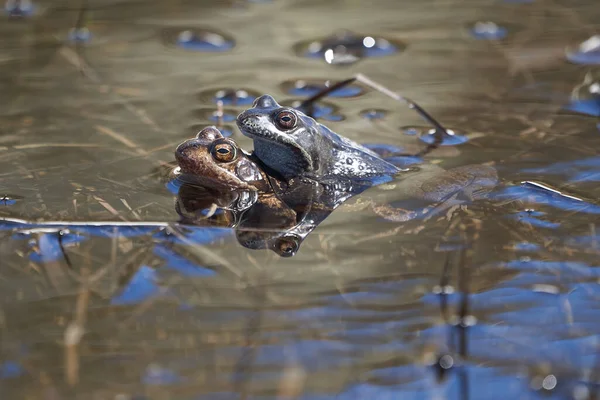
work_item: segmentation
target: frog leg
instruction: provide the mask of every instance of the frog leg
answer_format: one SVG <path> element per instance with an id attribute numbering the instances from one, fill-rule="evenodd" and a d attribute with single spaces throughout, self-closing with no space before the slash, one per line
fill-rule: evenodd
<path id="1" fill-rule="evenodd" d="M 415 154 L 405 154 L 408 156 L 415 156 L 420 157 L 430 152 L 438 147 L 442 142 L 445 136 L 448 136 L 448 132 L 439 122 L 420 106 L 416 103 L 408 98 L 402 96 L 380 84 L 374 81 L 362 74 L 358 74 L 353 77 L 339 82 L 324 89 L 300 103 L 299 108 L 303 108 L 311 110 L 315 102 L 321 99 L 336 90 L 347 85 L 357 81 L 392 98 L 397 101 L 405 103 L 410 108 L 416 111 L 425 121 L 429 123 L 435 128 L 434 141 L 422 150 Z"/>

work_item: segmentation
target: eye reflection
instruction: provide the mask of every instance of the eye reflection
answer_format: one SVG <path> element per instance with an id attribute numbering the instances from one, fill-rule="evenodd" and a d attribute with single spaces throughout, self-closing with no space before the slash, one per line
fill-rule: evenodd
<path id="1" fill-rule="evenodd" d="M 288 130 L 292 129 L 296 126 L 297 120 L 295 113 L 286 110 L 278 113 L 275 119 L 275 121 L 278 127 L 283 130 Z"/>

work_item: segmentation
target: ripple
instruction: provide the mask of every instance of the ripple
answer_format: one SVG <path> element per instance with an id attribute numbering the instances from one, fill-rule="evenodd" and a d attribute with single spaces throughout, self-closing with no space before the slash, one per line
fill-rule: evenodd
<path id="1" fill-rule="evenodd" d="M 358 34 L 347 31 L 340 31 L 328 37 L 306 41 L 297 44 L 293 47 L 297 55 L 302 57 L 323 59 L 326 63 L 336 65 L 348 65 L 353 64 L 365 58 L 388 56 L 401 52 L 406 48 L 405 44 L 399 41 L 375 36 Z"/>
<path id="2" fill-rule="evenodd" d="M 566 58 L 571 62 L 577 64 L 588 64 L 596 65 L 600 64 L 600 35 L 595 35 L 581 43 L 575 47 L 568 47 L 566 50 Z"/>
<path id="3" fill-rule="evenodd" d="M 298 79 L 296 80 L 290 80 L 286 81 L 281 84 L 281 89 L 288 94 L 296 96 L 309 97 L 313 96 L 325 89 L 336 83 L 330 80 L 310 80 Z M 340 98 L 355 97 L 361 95 L 365 92 L 364 88 L 357 85 L 350 84 L 333 91 L 326 96 L 331 97 L 336 97 Z"/>
<path id="4" fill-rule="evenodd" d="M 377 120 L 384 119 L 388 113 L 388 111 L 387 110 L 379 109 L 367 109 L 369 110 L 364 110 L 360 112 L 361 117 L 371 120 Z"/>
<path id="5" fill-rule="evenodd" d="M 508 34 L 508 29 L 495 23 L 491 21 L 476 21 L 468 25 L 468 29 L 472 37 L 476 39 L 483 40 L 500 40 L 505 38 Z"/>
<path id="6" fill-rule="evenodd" d="M 592 71 L 585 74 L 584 81 L 573 90 L 570 103 L 564 107 L 565 109 L 577 112 L 594 116 L 600 116 L 600 72 L 594 72 Z"/>
<path id="7" fill-rule="evenodd" d="M 83 27 L 79 28 L 71 28 L 68 34 L 67 39 L 72 42 L 77 42 L 84 43 L 90 41 L 92 36 L 91 33 L 87 27 Z"/>
<path id="8" fill-rule="evenodd" d="M 432 144 L 435 140 L 435 129 L 427 127 L 421 126 L 405 126 L 400 128 L 403 133 L 409 135 L 418 135 L 420 140 L 428 144 Z M 464 133 L 459 131 L 447 128 L 446 130 L 448 134 L 444 136 L 441 144 L 439 145 L 446 146 L 452 146 L 462 144 L 468 141 L 469 139 Z"/>
<path id="9" fill-rule="evenodd" d="M 193 111 L 194 115 L 203 120 L 207 120 L 212 122 L 216 124 L 220 122 L 229 123 L 235 121 L 238 114 L 238 112 L 234 110 L 224 109 L 221 116 L 219 111 L 213 108 L 205 108 L 201 109 L 197 109 Z"/>
<path id="10" fill-rule="evenodd" d="M 13 0 L 7 0 L 5 3 L 4 10 L 6 14 L 10 17 L 18 18 L 21 17 L 27 17 L 33 15 L 35 11 L 35 7 L 30 0 L 19 0 L 21 1 Z"/>
<path id="11" fill-rule="evenodd" d="M 207 30 L 192 28 L 183 28 L 174 27 L 162 30 L 162 37 L 165 44 L 179 47 L 186 50 L 204 52 L 224 52 L 230 50 L 236 45 L 233 39 L 222 34 Z"/>
<path id="12" fill-rule="evenodd" d="M 316 119 L 323 119 L 329 121 L 341 121 L 345 119 L 345 117 L 338 113 L 339 107 L 327 102 L 321 102 L 315 103 L 311 110 L 307 107 L 301 107 L 301 100 L 285 100 L 280 104 L 292 107 L 306 114 L 311 116 Z"/>

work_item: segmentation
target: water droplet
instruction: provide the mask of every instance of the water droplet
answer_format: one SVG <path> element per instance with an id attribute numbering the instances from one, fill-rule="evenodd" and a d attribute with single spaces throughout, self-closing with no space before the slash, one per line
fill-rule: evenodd
<path id="1" fill-rule="evenodd" d="M 204 52 L 222 52 L 230 50 L 236 45 L 234 40 L 222 34 L 206 30 L 191 28 L 168 28 L 162 31 L 162 36 L 163 40 L 167 45 L 176 46 L 186 50 Z"/>
<path id="2" fill-rule="evenodd" d="M 326 38 L 318 39 L 302 42 L 294 46 L 295 52 L 302 57 L 323 59 L 326 63 L 334 65 L 348 65 L 353 64 L 364 58 L 385 56 L 394 54 L 402 51 L 406 48 L 405 44 L 396 40 L 392 40 L 370 35 L 363 35 L 357 34 L 347 31 L 340 31 Z"/>
<path id="3" fill-rule="evenodd" d="M 30 0 L 6 0 L 4 10 L 8 16 L 14 18 L 27 17 L 33 15 L 35 8 Z"/>
<path id="4" fill-rule="evenodd" d="M 500 26 L 494 22 L 490 21 L 477 21 L 470 24 L 469 23 L 468 28 L 471 34 L 475 39 L 488 40 L 497 40 L 504 39 L 508 34 L 508 30 L 506 27 Z"/>
<path id="5" fill-rule="evenodd" d="M 557 383 L 557 379 L 554 375 L 550 374 L 543 379 L 542 383 L 542 387 L 546 390 L 552 390 L 556 387 Z"/>
<path id="6" fill-rule="evenodd" d="M 78 42 L 83 43 L 88 42 L 91 38 L 92 35 L 87 27 L 82 27 L 80 28 L 71 28 L 68 35 L 68 40 L 72 42 Z"/>
<path id="7" fill-rule="evenodd" d="M 220 89 L 209 89 L 201 91 L 198 95 L 199 98 L 202 103 L 211 102 L 215 104 L 219 101 L 222 101 L 224 106 L 235 106 L 246 107 L 251 106 L 253 102 L 260 94 L 257 92 L 243 88 L 224 88 Z"/>
<path id="8" fill-rule="evenodd" d="M 335 82 L 328 80 L 309 80 L 300 79 L 296 80 L 291 80 L 283 82 L 281 85 L 282 90 L 291 95 L 305 97 L 310 97 L 335 84 Z M 358 96 L 364 93 L 365 91 L 361 86 L 350 84 L 333 91 L 326 96 L 331 97 L 336 97 L 341 98 Z"/>
<path id="9" fill-rule="evenodd" d="M 215 108 L 204 108 L 200 109 L 193 110 L 193 114 L 200 119 L 210 121 L 215 124 L 222 122 L 227 123 L 234 122 L 238 114 L 237 111 L 228 109 L 224 110 L 222 114 Z"/>
<path id="10" fill-rule="evenodd" d="M 285 100 L 281 102 L 282 105 L 289 106 L 295 108 L 304 113 L 311 116 L 316 119 L 323 119 L 336 122 L 344 120 L 346 118 L 344 116 L 338 113 L 339 108 L 331 103 L 323 102 L 314 103 L 312 109 L 305 107 L 300 107 L 301 101 L 299 100 Z"/>
<path id="11" fill-rule="evenodd" d="M 595 35 L 584 41 L 575 47 L 568 47 L 566 50 L 566 58 L 571 62 L 577 64 L 592 64 L 596 65 L 600 64 L 600 35 Z"/>
<path id="12" fill-rule="evenodd" d="M 385 118 L 388 112 L 388 111 L 380 109 L 369 109 L 360 112 L 360 115 L 364 118 L 371 120 L 377 120 Z"/>
<path id="13" fill-rule="evenodd" d="M 449 355 L 442 355 L 444 356 L 440 357 L 439 362 L 440 367 L 444 369 L 448 369 L 452 367 L 454 365 L 454 361 L 452 357 Z"/>
<path id="14" fill-rule="evenodd" d="M 436 130 L 432 128 L 421 127 L 413 126 L 401 128 L 404 133 L 412 135 L 418 134 L 420 139 L 425 143 L 430 144 L 435 141 L 435 135 Z M 444 136 L 441 145 L 444 146 L 450 146 L 462 144 L 468 141 L 468 137 L 461 132 L 446 128 L 448 134 Z"/>

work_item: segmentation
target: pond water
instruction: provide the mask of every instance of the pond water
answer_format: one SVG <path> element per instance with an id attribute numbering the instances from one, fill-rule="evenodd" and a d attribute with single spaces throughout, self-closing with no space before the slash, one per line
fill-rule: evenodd
<path id="1" fill-rule="evenodd" d="M 494 399 L 517 398 L 595 399 L 600 388 L 600 259 L 599 255 L 600 141 L 600 10 L 596 1 L 536 0 L 284 1 L 91 1 L 77 2 L 7 1 L 0 27 L 0 196 L 0 390 L 3 399 Z M 456 135 L 416 164 L 447 169 L 479 163 L 496 168 L 500 181 L 485 197 L 459 204 L 434 215 L 405 222 L 390 222 L 362 204 L 390 192 L 403 193 L 402 178 L 366 191 L 339 207 L 307 237 L 295 257 L 283 258 L 270 251 L 247 249 L 239 244 L 231 228 L 179 225 L 170 178 L 176 145 L 215 121 L 216 101 L 224 101 L 223 127 L 244 149 L 253 147 L 231 121 L 264 92 L 289 105 L 315 93 L 328 81 L 348 78 L 359 72 L 418 102 Z M 413 111 L 359 84 L 335 92 L 317 106 L 317 117 L 331 129 L 361 143 L 393 145 L 415 153 L 430 141 L 429 129 Z"/>

